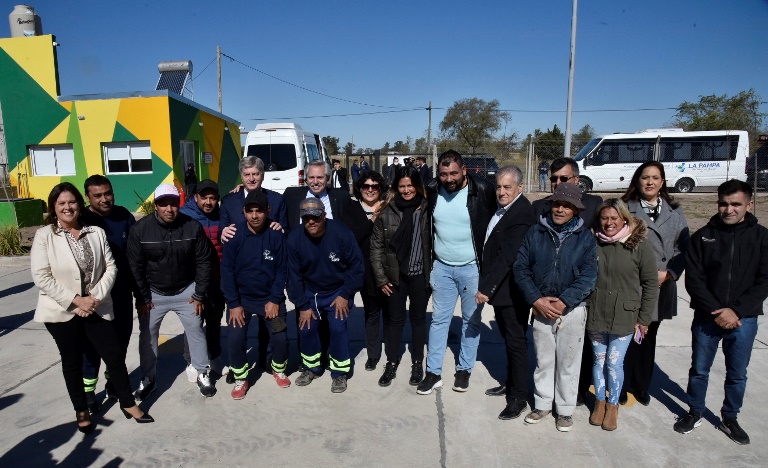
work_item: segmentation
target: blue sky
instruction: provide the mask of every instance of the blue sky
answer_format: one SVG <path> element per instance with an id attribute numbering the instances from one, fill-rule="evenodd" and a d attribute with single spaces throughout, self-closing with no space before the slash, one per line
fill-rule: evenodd
<path id="1" fill-rule="evenodd" d="M 305 117 L 392 111 L 425 107 L 433 101 L 432 132 L 437 133 L 445 108 L 462 98 L 499 99 L 502 108 L 513 111 L 505 132 L 523 135 L 555 125 L 565 129 L 572 1 L 403 1 L 373 2 L 365 0 L 205 2 L 201 1 L 123 2 L 29 0 L 42 18 L 44 33 L 57 36 L 61 91 L 63 95 L 153 90 L 158 77 L 157 62 L 168 60 L 193 60 L 195 101 L 217 109 L 216 68 L 213 61 L 217 46 L 239 62 L 317 93 L 291 86 L 224 57 L 222 64 L 224 113 L 238 120 L 249 131 L 262 119 L 290 117 L 307 129 L 364 147 L 379 148 L 385 143 L 424 136 L 429 122 L 426 110 L 321 118 Z M 672 108 L 707 94 L 734 94 L 753 87 L 768 102 L 768 1 L 666 0 L 581 0 L 579 8 L 572 131 L 590 123 L 599 134 L 659 127 L 673 119 L 674 110 L 623 112 L 582 112 L 603 109 Z M 1 22 L 0 36 L 9 36 L 8 22 Z M 3 2 L 6 16 L 17 2 Z"/>

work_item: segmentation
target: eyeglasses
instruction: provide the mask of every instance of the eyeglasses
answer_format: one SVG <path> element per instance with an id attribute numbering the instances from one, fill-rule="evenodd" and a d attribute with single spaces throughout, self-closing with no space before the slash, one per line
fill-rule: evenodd
<path id="1" fill-rule="evenodd" d="M 370 190 L 375 191 L 379 191 L 380 189 L 380 184 L 363 184 L 362 187 L 362 189 L 366 191 Z"/>
<path id="2" fill-rule="evenodd" d="M 559 178 L 559 182 L 564 183 L 571 179 L 577 177 L 575 176 L 568 177 L 566 176 L 552 176 L 548 179 L 553 183 L 557 182 Z"/>

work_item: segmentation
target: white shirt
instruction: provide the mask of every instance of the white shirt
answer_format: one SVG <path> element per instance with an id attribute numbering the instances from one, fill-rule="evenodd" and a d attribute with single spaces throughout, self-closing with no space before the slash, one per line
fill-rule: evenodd
<path id="1" fill-rule="evenodd" d="M 522 191 L 513 201 L 504 207 L 500 207 L 495 213 L 491 219 L 487 228 L 484 243 L 486 243 L 491 233 L 501 218 L 506 212 L 519 198 L 522 194 Z"/>

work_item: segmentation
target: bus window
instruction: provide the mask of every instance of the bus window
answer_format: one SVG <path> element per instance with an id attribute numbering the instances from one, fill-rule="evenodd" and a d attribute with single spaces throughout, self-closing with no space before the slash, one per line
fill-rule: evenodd
<path id="1" fill-rule="evenodd" d="M 308 160 L 312 161 L 320 159 L 318 148 L 317 146 L 311 144 L 307 144 Z"/>
<path id="2" fill-rule="evenodd" d="M 676 138 L 661 138 L 660 157 L 662 162 L 701 161 L 724 161 L 728 159 L 735 160 L 738 146 L 738 135 L 726 135 L 714 137 Z"/>

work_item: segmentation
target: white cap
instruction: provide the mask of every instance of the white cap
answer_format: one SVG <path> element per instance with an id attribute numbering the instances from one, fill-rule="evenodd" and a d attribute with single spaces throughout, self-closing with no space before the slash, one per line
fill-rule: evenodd
<path id="1" fill-rule="evenodd" d="M 180 198 L 179 192 L 175 186 L 170 184 L 161 184 L 155 189 L 154 195 L 155 201 L 165 197 L 173 197 Z"/>

